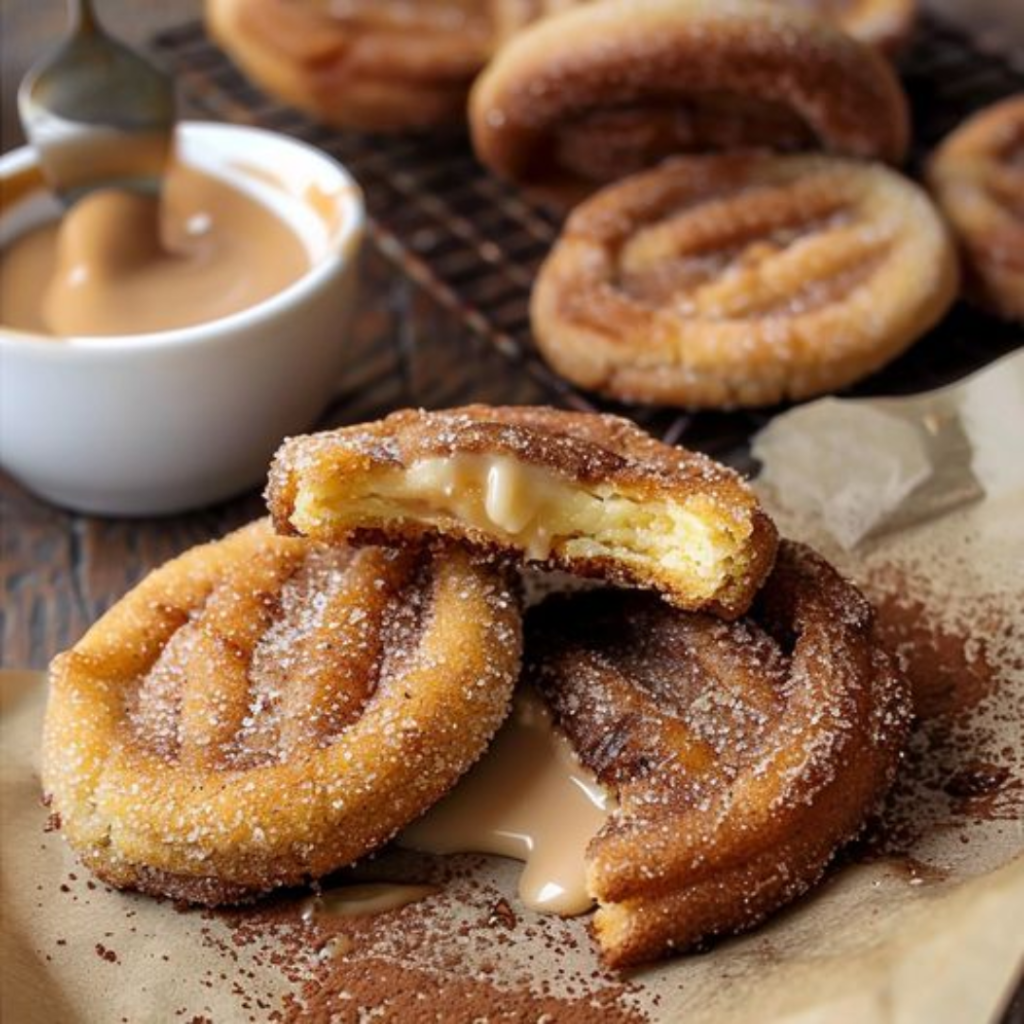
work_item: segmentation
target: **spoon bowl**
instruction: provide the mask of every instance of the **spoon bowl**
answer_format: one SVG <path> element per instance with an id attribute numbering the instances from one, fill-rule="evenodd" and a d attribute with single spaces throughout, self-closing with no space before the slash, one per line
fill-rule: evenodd
<path id="1" fill-rule="evenodd" d="M 138 54 L 108 34 L 99 23 L 90 0 L 70 0 L 71 29 L 59 46 L 30 69 L 18 89 L 19 112 L 27 137 L 35 149 L 48 184 L 67 206 L 94 189 L 116 187 L 158 194 L 172 148 L 175 119 L 175 100 L 172 80 Z"/>

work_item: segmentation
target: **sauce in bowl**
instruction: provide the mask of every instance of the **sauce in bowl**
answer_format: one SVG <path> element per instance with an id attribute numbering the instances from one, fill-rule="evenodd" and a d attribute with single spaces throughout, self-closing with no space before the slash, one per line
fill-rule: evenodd
<path id="1" fill-rule="evenodd" d="M 54 337 L 136 335 L 184 327 L 215 320 L 255 305 L 286 288 L 310 270 L 311 258 L 301 237 L 271 209 L 228 181 L 179 161 L 170 168 L 161 198 L 118 189 L 96 191 L 76 203 L 60 220 L 30 230 L 0 251 L 0 323 L 16 329 Z"/>

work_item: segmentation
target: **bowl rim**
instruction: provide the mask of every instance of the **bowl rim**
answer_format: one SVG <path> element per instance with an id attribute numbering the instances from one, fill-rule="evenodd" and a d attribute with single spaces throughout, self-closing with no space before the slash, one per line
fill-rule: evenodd
<path id="1" fill-rule="evenodd" d="M 237 334 L 239 328 L 261 325 L 320 290 L 337 271 L 355 260 L 365 227 L 366 213 L 362 189 L 346 167 L 326 152 L 299 139 L 263 128 L 214 121 L 182 120 L 176 128 L 191 135 L 222 134 L 238 138 L 256 136 L 321 164 L 337 176 L 347 212 L 330 252 L 284 288 L 253 305 L 218 318 L 184 327 L 136 334 L 114 335 L 79 335 L 59 337 L 14 328 L 0 323 L 0 348 L 31 354 L 47 359 L 88 358 L 84 353 L 125 354 L 204 344 Z M 0 155 L 0 177 L 37 165 L 35 151 L 26 145 Z"/>

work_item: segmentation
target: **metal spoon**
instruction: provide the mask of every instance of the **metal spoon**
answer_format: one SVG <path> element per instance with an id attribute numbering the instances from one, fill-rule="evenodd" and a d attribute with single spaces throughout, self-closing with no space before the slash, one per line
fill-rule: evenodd
<path id="1" fill-rule="evenodd" d="M 70 204 L 88 192 L 100 188 L 116 187 L 158 193 L 172 148 L 175 117 L 174 89 L 171 79 L 138 54 L 106 33 L 99 23 L 90 0 L 69 0 L 70 32 L 53 53 L 38 61 L 23 78 L 18 95 L 19 112 L 26 135 L 36 150 L 47 182 L 65 204 Z"/>

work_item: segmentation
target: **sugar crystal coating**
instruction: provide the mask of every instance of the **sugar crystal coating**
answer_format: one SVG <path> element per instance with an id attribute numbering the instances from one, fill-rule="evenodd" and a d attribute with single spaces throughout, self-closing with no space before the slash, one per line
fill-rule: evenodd
<path id="1" fill-rule="evenodd" d="M 507 711 L 520 655 L 519 604 L 504 572 L 456 550 L 320 549 L 306 541 L 278 537 L 261 521 L 215 543 L 197 548 L 155 572 L 101 619 L 77 646 L 54 661 L 44 740 L 43 783 L 71 845 L 96 872 L 113 884 L 209 904 L 232 902 L 341 867 L 375 848 L 444 793 L 479 756 Z"/>
<path id="2" fill-rule="evenodd" d="M 598 901 L 595 928 L 605 959 L 619 967 L 693 945 L 707 936 L 747 928 L 815 883 L 838 847 L 857 833 L 891 782 L 910 721 L 907 686 L 873 636 L 872 610 L 860 593 L 807 548 L 784 541 L 777 564 L 748 617 L 735 623 L 679 612 L 648 596 L 606 590 L 553 598 L 531 613 L 527 644 L 532 673 L 583 760 L 617 795 L 620 807 L 588 849 L 588 888 Z"/>

